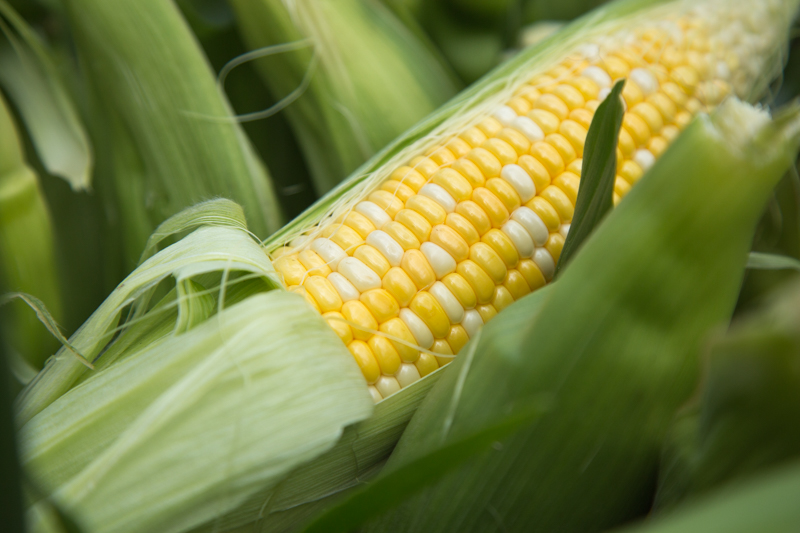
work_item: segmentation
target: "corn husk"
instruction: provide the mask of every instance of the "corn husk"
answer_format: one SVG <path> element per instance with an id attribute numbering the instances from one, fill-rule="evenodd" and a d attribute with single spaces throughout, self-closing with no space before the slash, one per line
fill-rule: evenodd
<path id="1" fill-rule="evenodd" d="M 235 0 L 231 4 L 235 9 L 239 28 L 249 46 L 254 49 L 287 43 L 307 42 L 298 49 L 260 60 L 256 64 L 275 98 L 283 99 L 299 88 L 303 93 L 285 109 L 304 153 L 318 193 L 326 193 L 377 151 L 453 96 L 459 87 L 437 57 L 376 0 L 306 0 L 291 2 L 279 0 Z"/>
<path id="2" fill-rule="evenodd" d="M 280 226 L 281 216 L 268 176 L 238 124 L 232 119 L 229 105 L 216 86 L 214 76 L 194 36 L 172 2 L 128 0 L 110 3 L 100 0 L 71 0 L 66 3 L 71 27 L 92 99 L 92 132 L 101 158 L 98 162 L 111 217 L 120 223 L 127 268 L 134 266 L 144 242 L 159 223 L 182 209 L 200 201 L 219 196 L 231 198 L 243 206 L 252 231 L 264 237 Z"/>

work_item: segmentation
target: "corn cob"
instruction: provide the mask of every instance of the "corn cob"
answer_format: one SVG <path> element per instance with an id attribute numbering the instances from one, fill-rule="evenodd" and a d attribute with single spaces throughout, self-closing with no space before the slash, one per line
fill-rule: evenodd
<path id="1" fill-rule="evenodd" d="M 580 181 L 583 145 L 594 112 L 617 79 L 627 78 L 623 96 L 626 109 L 618 144 L 614 204 L 618 203 L 698 113 L 710 110 L 731 94 L 748 99 L 754 89 L 752 80 L 770 58 L 774 41 L 758 32 L 787 7 L 777 2 L 731 4 L 717 1 L 693 8 L 686 2 L 612 34 L 587 40 L 549 67 L 524 74 L 510 91 L 507 99 L 443 135 L 420 144 L 417 151 L 403 163 L 379 170 L 373 187 L 271 254 L 287 289 L 300 294 L 327 319 L 359 364 L 374 400 L 379 401 L 448 363 L 482 326 L 511 303 L 551 281 L 572 217 Z"/>

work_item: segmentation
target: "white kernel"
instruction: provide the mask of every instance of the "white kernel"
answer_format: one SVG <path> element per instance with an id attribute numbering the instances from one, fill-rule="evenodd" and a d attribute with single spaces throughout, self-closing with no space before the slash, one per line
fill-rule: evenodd
<path id="1" fill-rule="evenodd" d="M 417 344 L 424 349 L 429 349 L 433 346 L 434 340 L 433 334 L 428 327 L 414 312 L 407 308 L 402 308 L 399 313 L 400 318 L 404 322 L 415 339 Z"/>
<path id="2" fill-rule="evenodd" d="M 381 207 L 374 203 L 369 201 L 362 201 L 355 205 L 355 211 L 366 217 L 379 229 L 392 220 L 391 218 Z"/>
<path id="3" fill-rule="evenodd" d="M 359 292 L 351 282 L 346 279 L 343 275 L 337 272 L 333 272 L 327 276 L 328 280 L 339 294 L 343 302 L 354 300 L 358 300 L 360 296 Z"/>
<path id="4" fill-rule="evenodd" d="M 511 127 L 512 127 L 520 132 L 530 141 L 535 142 L 544 140 L 545 136 L 543 131 L 531 118 L 524 116 L 519 116 L 512 122 Z"/>
<path id="5" fill-rule="evenodd" d="M 405 387 L 420 379 L 421 377 L 417 368 L 414 364 L 408 363 L 402 363 L 394 378 L 396 378 L 401 387 Z"/>
<path id="6" fill-rule="evenodd" d="M 377 403 L 383 399 L 380 393 L 375 386 L 371 385 L 368 387 L 371 397 L 372 395 L 373 402 Z"/>
<path id="7" fill-rule="evenodd" d="M 631 71 L 629 76 L 631 81 L 637 84 L 645 97 L 649 96 L 657 91 L 659 87 L 658 81 L 651 71 L 643 68 L 636 68 Z"/>
<path id="8" fill-rule="evenodd" d="M 578 53 L 586 59 L 590 61 L 600 58 L 600 49 L 598 45 L 593 43 L 586 43 L 578 47 Z"/>
<path id="9" fill-rule="evenodd" d="M 311 249 L 317 253 L 326 263 L 332 270 L 336 270 L 340 261 L 347 256 L 346 252 L 337 244 L 327 238 L 316 238 L 311 245 Z"/>
<path id="10" fill-rule="evenodd" d="M 387 260 L 392 267 L 400 266 L 404 252 L 402 246 L 395 241 L 389 234 L 380 230 L 374 230 L 366 237 L 366 243 L 378 250 Z"/>
<path id="11" fill-rule="evenodd" d="M 458 300 L 452 293 L 441 281 L 436 281 L 429 290 L 430 294 L 437 300 L 444 310 L 452 324 L 458 324 L 464 319 L 464 309 Z"/>
<path id="12" fill-rule="evenodd" d="M 716 76 L 725 80 L 729 79 L 731 75 L 731 71 L 726 61 L 718 61 L 716 67 Z"/>
<path id="13" fill-rule="evenodd" d="M 562 224 L 559 229 L 559 233 L 564 237 L 566 238 L 568 235 L 570 228 L 570 224 Z"/>
<path id="14" fill-rule="evenodd" d="M 340 261 L 337 270 L 354 285 L 358 291 L 363 292 L 381 287 L 381 278 L 370 268 L 357 258 L 353 257 L 346 257 Z"/>
<path id="15" fill-rule="evenodd" d="M 590 79 L 596 83 L 601 88 L 610 88 L 612 85 L 612 80 L 608 73 L 598 66 L 589 66 L 582 71 L 581 75 Z"/>
<path id="16" fill-rule="evenodd" d="M 509 238 L 512 242 L 522 258 L 528 258 L 532 256 L 534 249 L 534 244 L 532 239 L 528 232 L 521 224 L 514 220 L 509 220 L 503 225 L 501 229 Z"/>
<path id="17" fill-rule="evenodd" d="M 646 171 L 653 166 L 656 161 L 655 157 L 649 150 L 645 149 L 640 149 L 635 152 L 634 158 L 634 162 L 638 164 L 644 171 Z"/>
<path id="18" fill-rule="evenodd" d="M 309 241 L 310 237 L 309 235 L 301 235 L 294 238 L 289 244 L 289 246 L 296 249 L 301 247 Z"/>
<path id="19" fill-rule="evenodd" d="M 427 259 L 436 274 L 438 280 L 450 273 L 455 272 L 457 265 L 456 261 L 448 252 L 438 245 L 432 242 L 428 241 L 421 244 L 420 249 Z"/>
<path id="20" fill-rule="evenodd" d="M 516 117 L 517 119 L 517 114 L 510 106 L 502 105 L 494 111 L 493 116 L 495 118 L 504 126 L 510 126 Z"/>
<path id="21" fill-rule="evenodd" d="M 465 312 L 465 316 L 461 324 L 464 328 L 470 338 L 474 337 L 482 327 L 484 323 L 478 311 L 474 309 L 470 309 Z"/>
<path id="22" fill-rule="evenodd" d="M 388 376 L 382 375 L 375 384 L 375 386 L 384 399 L 385 398 L 397 392 L 401 389 L 399 382 L 393 376 Z"/>
<path id="23" fill-rule="evenodd" d="M 604 88 L 599 91 L 598 96 L 598 101 L 602 102 L 608 97 L 611 92 L 611 88 Z"/>
<path id="24" fill-rule="evenodd" d="M 508 164 L 503 167 L 501 171 L 501 177 L 513 187 L 519 195 L 522 203 L 526 203 L 536 195 L 536 188 L 534 183 L 530 176 L 521 166 L 514 164 Z"/>
<path id="25" fill-rule="evenodd" d="M 553 277 L 555 273 L 555 269 L 556 265 L 552 256 L 546 248 L 537 248 L 533 255 L 533 260 L 539 268 L 547 281 L 550 281 Z"/>
<path id="26" fill-rule="evenodd" d="M 536 246 L 544 246 L 549 238 L 549 232 L 546 225 L 534 211 L 527 207 L 521 206 L 513 211 L 511 218 L 522 225 L 530 235 Z"/>
<path id="27" fill-rule="evenodd" d="M 423 195 L 433 200 L 443 207 L 447 213 L 451 213 L 455 210 L 457 203 L 455 199 L 443 188 L 437 184 L 429 183 L 420 188 L 419 194 Z"/>

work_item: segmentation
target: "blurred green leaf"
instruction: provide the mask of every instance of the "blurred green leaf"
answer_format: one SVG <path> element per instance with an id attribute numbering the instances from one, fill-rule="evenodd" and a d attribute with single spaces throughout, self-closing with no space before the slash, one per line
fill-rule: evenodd
<path id="1" fill-rule="evenodd" d="M 21 472 L 17 450 L 16 433 L 16 426 L 13 416 L 12 403 L 13 397 L 10 387 L 13 379 L 9 371 L 6 361 L 6 355 L 0 345 L 0 473 L 0 522 L 3 526 L 3 531 L 10 533 L 21 533 L 25 532 L 21 478 Z"/>
<path id="2" fill-rule="evenodd" d="M 748 258 L 747 269 L 774 270 L 781 270 L 785 269 L 800 270 L 800 260 L 790 257 L 774 254 L 770 254 L 758 252 L 751 252 Z"/>

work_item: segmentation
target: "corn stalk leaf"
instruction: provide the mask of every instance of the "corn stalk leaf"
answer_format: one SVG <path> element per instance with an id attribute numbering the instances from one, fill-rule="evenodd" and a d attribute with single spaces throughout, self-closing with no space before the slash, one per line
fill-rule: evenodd
<path id="1" fill-rule="evenodd" d="M 555 285 L 538 315 L 525 326 L 516 325 L 523 342 L 508 342 L 503 334 L 488 335 L 494 321 L 485 330 L 486 347 L 471 363 L 463 381 L 458 378 L 468 360 L 458 357 L 420 406 L 387 465 L 386 473 L 492 422 L 537 398 L 550 397 L 553 406 L 541 419 L 507 441 L 501 450 L 486 452 L 380 518 L 366 531 L 483 531 L 496 529 L 599 530 L 626 521 L 647 510 L 661 440 L 677 409 L 694 389 L 700 341 L 708 329 L 729 319 L 735 303 L 756 221 L 773 187 L 793 160 L 798 145 L 797 112 L 774 123 L 746 104 L 728 100 L 712 118 L 702 117 L 693 123 L 591 237 Z M 458 403 L 451 407 L 458 388 Z"/>
<path id="2" fill-rule="evenodd" d="M 14 101 L 27 128 L 40 159 L 49 173 L 64 178 L 75 191 L 90 188 L 93 165 L 93 155 L 91 145 L 76 108 L 61 80 L 45 46 L 34 32 L 6 1 L 1 0 L 0 8 L 0 83 Z"/>
<path id="3" fill-rule="evenodd" d="M 800 270 L 800 262 L 797 258 L 775 254 L 760 252 L 751 252 L 748 258 L 747 269 L 768 270 L 782 270 L 787 269 L 796 270 Z"/>
<path id="4" fill-rule="evenodd" d="M 626 80 L 621 80 L 615 84 L 609 95 L 597 109 L 587 134 L 581 173 L 581 183 L 569 232 L 557 265 L 556 274 L 560 272 L 580 247 L 583 242 L 611 209 L 613 205 L 614 182 L 616 175 L 617 156 L 616 152 L 620 130 L 624 113 L 624 105 L 620 95 Z"/>

